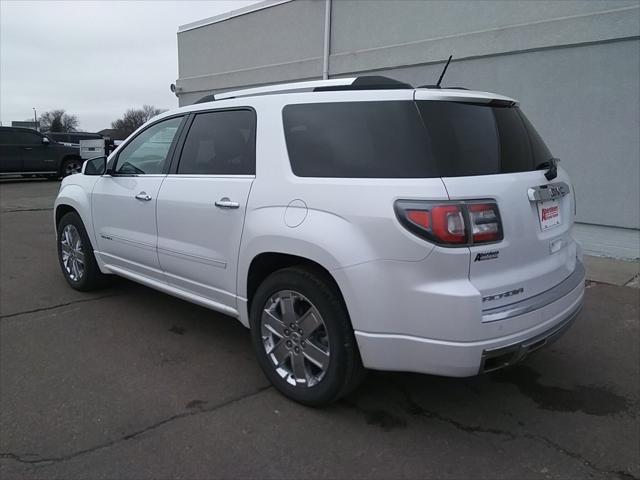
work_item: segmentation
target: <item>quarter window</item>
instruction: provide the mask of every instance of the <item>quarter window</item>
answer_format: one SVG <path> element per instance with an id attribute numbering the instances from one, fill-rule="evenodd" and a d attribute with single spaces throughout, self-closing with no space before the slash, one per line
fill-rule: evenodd
<path id="1" fill-rule="evenodd" d="M 288 105 L 283 108 L 283 119 L 286 141 L 292 168 L 295 175 L 303 177 L 399 178 L 431 177 L 438 175 L 437 167 L 429 158 L 430 154 L 423 126 L 414 103 L 410 101 L 370 101 L 360 102 L 298 104 Z"/>
<path id="2" fill-rule="evenodd" d="M 155 124 L 151 126 L 137 136 L 125 146 L 118 156 L 115 173 L 127 175 L 152 174 L 162 174 L 163 170 L 170 148 L 182 121 L 184 117 L 175 117 Z"/>
<path id="3" fill-rule="evenodd" d="M 253 112 L 248 110 L 231 110 L 204 113 L 196 115 L 187 135 L 177 171 L 178 174 L 205 174 L 232 175 L 255 174 L 255 116 Z"/>

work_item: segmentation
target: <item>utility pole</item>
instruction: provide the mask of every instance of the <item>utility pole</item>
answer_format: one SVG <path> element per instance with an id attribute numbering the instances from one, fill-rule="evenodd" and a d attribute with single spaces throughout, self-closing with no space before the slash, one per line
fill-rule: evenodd
<path id="1" fill-rule="evenodd" d="M 39 131 L 38 127 L 37 116 L 36 108 L 34 107 L 33 106 L 34 116 L 34 127 L 36 131 Z"/>

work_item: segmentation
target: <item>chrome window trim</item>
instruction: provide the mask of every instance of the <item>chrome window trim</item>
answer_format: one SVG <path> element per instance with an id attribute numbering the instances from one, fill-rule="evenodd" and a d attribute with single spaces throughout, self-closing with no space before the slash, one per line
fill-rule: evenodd
<path id="1" fill-rule="evenodd" d="M 116 178 L 121 177 L 164 177 L 168 175 L 164 174 L 125 174 L 113 173 L 111 174 L 105 174 L 101 176 L 104 176 Z"/>
<path id="2" fill-rule="evenodd" d="M 240 174 L 236 175 L 230 174 L 184 174 L 173 173 L 165 175 L 170 178 L 236 178 L 255 179 L 256 177 L 255 175 L 245 174 Z"/>
<path id="3" fill-rule="evenodd" d="M 560 299 L 568 294 L 580 285 L 585 280 L 585 268 L 581 262 L 577 259 L 575 269 L 571 275 L 557 285 L 539 294 L 524 300 L 504 306 L 487 309 L 482 311 L 482 322 L 485 323 L 502 320 L 521 315 L 537 310 Z"/>

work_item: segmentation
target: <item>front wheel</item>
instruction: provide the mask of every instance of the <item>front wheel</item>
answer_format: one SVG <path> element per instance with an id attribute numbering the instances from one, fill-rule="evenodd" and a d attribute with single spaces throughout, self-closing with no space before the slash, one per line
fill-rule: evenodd
<path id="1" fill-rule="evenodd" d="M 60 174 L 63 178 L 67 176 L 81 172 L 82 165 L 82 161 L 78 158 L 68 158 L 63 161 Z"/>
<path id="2" fill-rule="evenodd" d="M 296 267 L 276 271 L 260 285 L 252 302 L 250 318 L 252 337 L 259 364 L 273 385 L 283 394 L 294 400 L 307 405 L 318 406 L 335 401 L 355 388 L 364 376 L 364 371 L 347 311 L 338 291 L 322 273 Z"/>
<path id="3" fill-rule="evenodd" d="M 57 247 L 60 266 L 65 279 L 72 288 L 82 291 L 88 291 L 104 286 L 107 276 L 101 273 L 98 266 L 87 234 L 81 219 L 77 213 L 69 212 L 62 217 L 57 228 Z"/>

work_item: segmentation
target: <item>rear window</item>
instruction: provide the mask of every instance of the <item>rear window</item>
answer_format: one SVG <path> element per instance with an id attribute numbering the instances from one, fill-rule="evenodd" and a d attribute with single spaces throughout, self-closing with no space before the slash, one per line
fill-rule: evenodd
<path id="1" fill-rule="evenodd" d="M 440 101 L 386 101 L 382 102 L 353 102 L 298 104 L 286 106 L 283 111 L 283 120 L 289 156 L 294 174 L 303 177 L 394 178 L 420 178 L 483 175 L 518 172 L 532 170 L 550 158 L 551 154 L 535 130 L 517 107 L 512 107 Z"/>
<path id="2" fill-rule="evenodd" d="M 550 152 L 533 127 L 517 107 L 505 107 L 465 103 L 434 101 L 418 101 L 417 104 L 426 128 L 427 141 L 430 146 L 431 159 L 438 163 L 441 176 L 446 177 L 499 174 L 534 170 L 537 166 L 551 158 Z"/>

